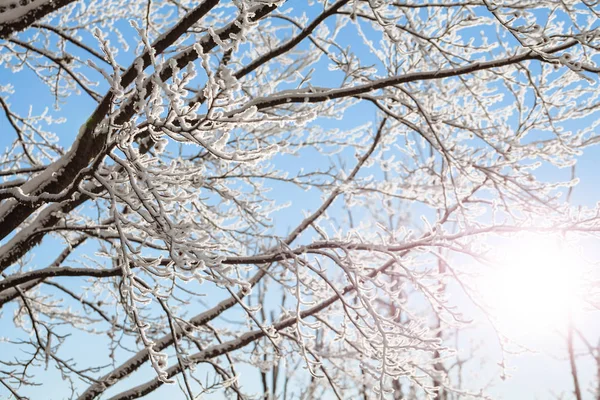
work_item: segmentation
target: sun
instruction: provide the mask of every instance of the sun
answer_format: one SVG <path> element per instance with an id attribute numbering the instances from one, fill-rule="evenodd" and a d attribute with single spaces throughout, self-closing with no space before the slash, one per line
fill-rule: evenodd
<path id="1" fill-rule="evenodd" d="M 558 236 L 526 234 L 513 238 L 505 245 L 501 245 L 496 248 L 498 255 L 492 265 L 492 269 L 485 277 L 482 287 L 484 302 L 489 306 L 489 314 L 500 330 L 513 335 L 538 335 L 542 333 L 566 328 L 573 313 L 581 307 L 581 285 L 583 260 L 576 250 Z"/>

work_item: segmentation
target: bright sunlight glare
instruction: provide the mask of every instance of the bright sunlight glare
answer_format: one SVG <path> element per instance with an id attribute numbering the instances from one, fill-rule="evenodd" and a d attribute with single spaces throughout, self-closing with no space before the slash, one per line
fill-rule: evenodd
<path id="1" fill-rule="evenodd" d="M 559 237 L 528 234 L 512 239 L 508 245 L 497 248 L 501 254 L 493 266 L 493 270 L 486 276 L 484 286 L 484 299 L 491 308 L 494 319 L 498 327 L 506 333 L 514 335 L 536 335 L 546 331 L 566 328 L 571 315 L 581 308 L 582 301 L 579 297 L 581 285 L 583 259 Z"/>

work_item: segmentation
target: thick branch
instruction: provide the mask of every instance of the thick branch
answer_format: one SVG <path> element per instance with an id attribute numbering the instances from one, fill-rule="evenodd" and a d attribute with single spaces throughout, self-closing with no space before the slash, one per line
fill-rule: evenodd
<path id="1" fill-rule="evenodd" d="M 51 1 L 47 1 L 40 5 L 28 11 L 22 16 L 15 20 L 0 24 L 0 39 L 5 39 L 15 32 L 23 30 L 31 26 L 34 22 L 59 9 L 75 1 L 76 0 L 53 0 Z"/>
<path id="2" fill-rule="evenodd" d="M 74 186 L 79 173 L 87 167 L 91 161 L 100 156 L 106 149 L 106 142 L 108 130 L 97 132 L 97 128 L 108 113 L 114 97 L 112 89 L 103 98 L 89 119 L 82 127 L 73 145 L 67 154 L 52 164 L 43 172 L 32 179 L 21 187 L 21 191 L 26 194 L 50 193 L 54 194 L 59 193 L 69 186 Z M 187 15 L 167 33 L 157 39 L 152 47 L 156 55 L 160 54 L 175 42 L 194 24 L 218 4 L 218 0 L 205 0 Z M 18 226 L 39 207 L 39 205 L 24 203 L 10 198 L 0 206 L 0 239 L 4 238 Z M 121 84 L 125 87 L 132 83 L 138 75 L 136 59 L 121 77 Z M 150 65 L 149 49 L 137 59 L 141 59 L 145 68 Z M 120 113 L 117 123 L 124 123 L 131 116 Z M 214 39 L 207 35 L 210 39 L 205 38 L 205 42 L 215 45 Z M 204 50 L 209 51 L 211 47 Z"/>
<path id="3" fill-rule="evenodd" d="M 91 400 L 120 380 L 129 375 L 136 370 L 149 359 L 148 351 L 144 349 L 119 366 L 113 371 L 99 379 L 99 382 L 89 387 L 77 400 Z M 196 316 L 190 320 L 190 324 L 194 326 L 201 326 L 216 318 L 224 312 L 239 303 L 237 302 L 246 296 L 246 292 L 240 290 L 238 293 L 222 301 L 214 307 Z M 340 189 L 336 189 L 316 211 L 302 221 L 297 228 L 293 230 L 283 242 L 288 246 L 306 229 L 324 213 L 333 202 L 342 192 Z M 345 181 L 349 182 L 355 178 L 361 168 L 373 153 L 380 142 L 383 130 L 386 120 L 384 119 L 379 126 L 372 144 L 368 150 L 359 160 L 357 164 Z M 175 336 L 171 335 L 166 335 L 155 342 L 154 347 L 155 351 L 161 351 L 173 344 Z M 265 266 L 249 279 L 248 283 L 253 287 L 265 276 L 268 266 Z M 286 254 L 277 251 L 277 256 Z"/>
<path id="4" fill-rule="evenodd" d="M 208 348 L 189 357 L 190 364 L 194 364 L 226 354 L 239 349 L 265 336 L 264 330 L 258 330 L 248 332 L 233 340 L 217 345 Z M 148 394 L 162 386 L 163 382 L 156 378 L 110 398 L 110 400 L 130 400 L 139 398 Z M 326 300 L 306 310 L 300 312 L 299 319 L 305 319 L 322 311 L 329 307 L 341 298 L 337 294 L 331 296 Z M 298 322 L 298 318 L 295 315 L 280 322 L 273 324 L 273 328 L 278 331 L 292 326 Z M 367 277 L 371 278 L 385 271 L 395 264 L 395 260 L 390 260 L 367 275 Z M 180 365 L 174 365 L 166 370 L 167 377 L 170 378 L 182 372 Z M 353 285 L 347 285 L 344 289 L 340 291 L 340 295 L 343 296 L 356 289 Z M 91 399 L 89 396 L 85 399 Z"/>

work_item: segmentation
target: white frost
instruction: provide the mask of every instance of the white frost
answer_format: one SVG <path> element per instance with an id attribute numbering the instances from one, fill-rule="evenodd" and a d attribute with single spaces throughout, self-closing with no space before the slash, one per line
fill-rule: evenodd
<path id="1" fill-rule="evenodd" d="M 0 24 L 4 24 L 15 21 L 24 16 L 28 12 L 50 1 L 51 0 L 0 0 Z"/>

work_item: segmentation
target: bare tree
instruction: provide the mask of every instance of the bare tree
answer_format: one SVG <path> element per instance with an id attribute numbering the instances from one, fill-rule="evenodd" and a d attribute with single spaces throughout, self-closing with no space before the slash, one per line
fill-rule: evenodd
<path id="1" fill-rule="evenodd" d="M 16 398 L 25 398 L 33 385 L 45 384 L 48 371 L 58 371 L 64 385 L 57 397 L 128 399 L 141 398 L 169 384 L 177 384 L 186 399 L 219 392 L 230 398 L 389 398 L 449 398 L 485 397 L 485 393 L 462 388 L 451 372 L 465 361 L 453 357 L 451 335 L 469 322 L 448 293 L 460 289 L 479 307 L 475 271 L 455 261 L 456 257 L 484 258 L 488 237 L 524 232 L 596 235 L 599 227 L 598 210 L 566 205 L 561 191 L 577 183 L 575 179 L 539 180 L 535 170 L 540 164 L 561 168 L 572 166 L 583 149 L 597 142 L 599 32 L 595 2 L 540 0 L 407 1 L 343 0 L 332 1 L 220 0 L 187 1 L 0 1 L 0 106 L 3 112 L 0 199 L 0 302 L 4 340 L 0 345 L 0 385 Z M 62 118 L 81 127 L 66 148 L 58 140 Z M 19 90 L 22 75 L 35 81 L 40 94 Z M 257 385 L 241 384 L 248 365 L 253 366 Z M 72 95 L 89 114 L 71 108 Z M 103 350 L 75 353 L 81 347 Z"/>

